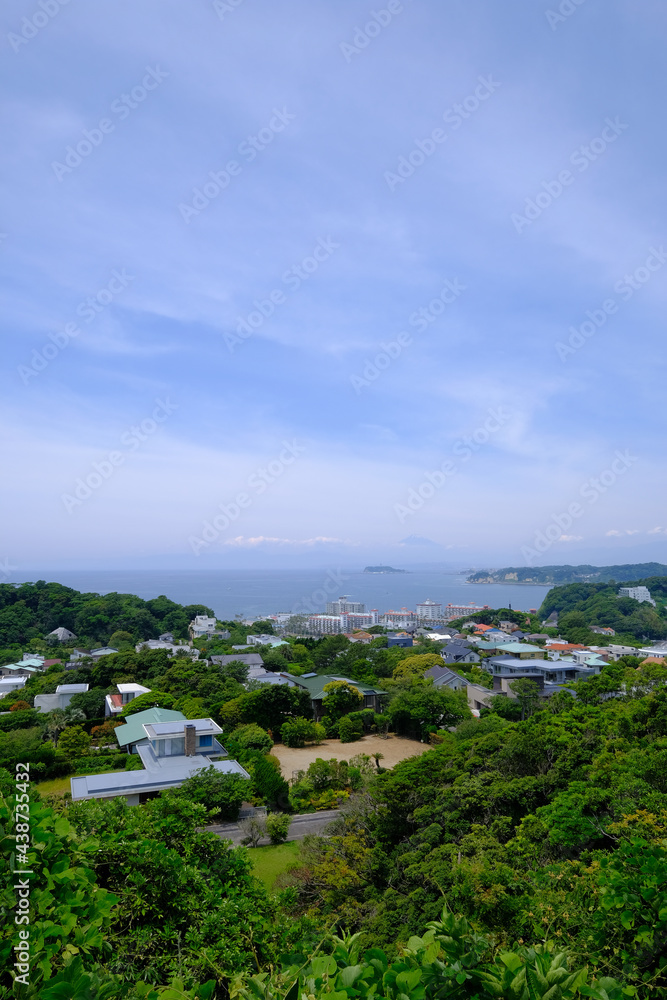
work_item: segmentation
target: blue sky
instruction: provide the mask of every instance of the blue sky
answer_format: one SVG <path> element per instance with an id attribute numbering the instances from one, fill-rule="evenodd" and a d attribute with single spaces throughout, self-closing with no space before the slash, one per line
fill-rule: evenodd
<path id="1" fill-rule="evenodd" d="M 657 0 L 507 0 L 398 0 L 372 5 L 356 0 L 104 1 L 17 0 L 3 11 L 4 206 L 0 220 L 4 296 L 2 406 L 6 509 L 0 557 L 16 567 L 115 566 L 234 566 L 446 562 L 454 566 L 667 560 L 664 457 L 664 324 L 667 271 L 662 106 L 667 9 Z"/>

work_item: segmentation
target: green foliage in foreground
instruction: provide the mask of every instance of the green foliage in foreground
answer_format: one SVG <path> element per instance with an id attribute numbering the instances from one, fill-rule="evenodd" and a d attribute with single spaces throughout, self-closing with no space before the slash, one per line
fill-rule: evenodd
<path id="1" fill-rule="evenodd" d="M 549 944 L 503 950 L 497 948 L 490 936 L 477 934 L 466 920 L 449 914 L 445 908 L 440 920 L 428 923 L 424 936 L 413 936 L 402 949 L 399 958 L 391 962 L 382 950 L 374 948 L 362 952 L 358 934 L 331 938 L 332 952 L 313 958 L 300 968 L 294 966 L 276 975 L 264 973 L 252 977 L 236 976 L 230 991 L 231 1000 L 296 1000 L 300 997 L 316 1000 L 326 997 L 336 1000 L 350 1000 L 385 997 L 392 1000 L 565 1000 L 587 997 L 597 1000 L 620 1000 L 635 993 L 610 977 L 591 981 L 587 967 L 573 967 L 566 951 Z"/>

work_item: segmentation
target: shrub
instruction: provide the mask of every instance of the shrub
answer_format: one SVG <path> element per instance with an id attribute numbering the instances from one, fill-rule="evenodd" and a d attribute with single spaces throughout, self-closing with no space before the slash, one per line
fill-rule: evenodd
<path id="1" fill-rule="evenodd" d="M 271 840 L 271 844 L 279 844 L 285 842 L 287 838 L 291 821 L 290 816 L 283 813 L 270 813 L 266 819 L 266 830 Z"/>
<path id="2" fill-rule="evenodd" d="M 61 733 L 58 739 L 58 749 L 66 754 L 70 757 L 79 757 L 87 754 L 91 743 L 91 737 L 78 725 L 66 727 Z"/>
<path id="3" fill-rule="evenodd" d="M 300 748 L 305 746 L 306 742 L 311 742 L 315 740 L 317 736 L 315 725 L 313 722 L 301 717 L 288 720 L 282 725 L 280 730 L 282 742 L 288 747 L 293 748 Z"/>
<path id="4" fill-rule="evenodd" d="M 354 719 L 349 716 L 344 716 L 339 723 L 339 732 L 341 742 L 346 743 L 353 742 L 361 738 L 363 734 L 363 727 L 361 719 Z"/>
<path id="5" fill-rule="evenodd" d="M 233 822 L 238 819 L 241 805 L 252 790 L 248 780 L 237 774 L 223 774 L 212 765 L 207 768 L 203 768 L 185 781 L 178 791 L 178 795 L 195 802 L 200 802 L 209 809 L 216 810 L 221 820 Z"/>
<path id="6" fill-rule="evenodd" d="M 242 842 L 251 847 L 257 847 L 261 839 L 266 833 L 266 822 L 263 817 L 253 816 L 240 821 L 238 825 L 240 829 L 245 835 Z"/>
<path id="7" fill-rule="evenodd" d="M 13 703 L 10 708 L 10 712 L 29 710 L 31 709 L 30 703 L 20 700 Z"/>
<path id="8" fill-rule="evenodd" d="M 237 745 L 243 749 L 257 750 L 267 754 L 271 749 L 273 745 L 273 741 L 266 731 L 254 722 L 237 728 L 230 735 L 230 741 Z"/>

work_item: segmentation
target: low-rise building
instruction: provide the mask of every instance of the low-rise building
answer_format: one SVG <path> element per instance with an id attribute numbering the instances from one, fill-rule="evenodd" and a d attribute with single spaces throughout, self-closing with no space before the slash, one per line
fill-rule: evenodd
<path id="1" fill-rule="evenodd" d="M 25 676 L 8 676 L 6 677 L 0 677 L 0 698 L 12 692 L 23 688 L 27 679 Z"/>
<path id="2" fill-rule="evenodd" d="M 425 678 L 431 678 L 435 687 L 446 687 L 454 691 L 467 689 L 468 681 L 449 667 L 436 665 L 425 672 Z"/>
<path id="3" fill-rule="evenodd" d="M 117 683 L 117 692 L 105 695 L 105 717 L 118 715 L 123 711 L 124 707 L 136 698 L 141 695 L 150 693 L 150 689 L 139 684 L 135 683 Z"/>
<path id="4" fill-rule="evenodd" d="M 326 714 L 326 693 L 323 689 L 327 684 L 338 681 L 343 681 L 356 688 L 363 695 L 359 705 L 359 710 L 370 708 L 377 713 L 381 712 L 387 693 L 381 690 L 341 675 L 324 675 L 313 673 L 308 673 L 300 676 L 284 674 L 298 686 L 307 690 L 310 696 L 314 716 L 317 720 Z"/>
<path id="5" fill-rule="evenodd" d="M 539 659 L 544 659 L 546 656 L 545 650 L 541 647 L 526 643 L 507 642 L 500 645 L 499 649 L 503 655 L 517 658 L 522 660 Z"/>
<path id="6" fill-rule="evenodd" d="M 77 636 L 69 630 L 61 626 L 51 631 L 48 635 L 54 636 L 60 643 L 68 643 L 76 640 Z"/>
<path id="7" fill-rule="evenodd" d="M 652 598 L 650 592 L 646 586 L 637 586 L 635 587 L 621 587 L 618 592 L 618 597 L 627 597 L 635 600 L 641 603 L 649 603 L 655 607 L 656 603 Z"/>
<path id="8" fill-rule="evenodd" d="M 263 646 L 276 647 L 290 645 L 285 641 L 273 635 L 267 634 L 254 635 L 248 634 L 246 638 L 246 646 Z"/>
<path id="9" fill-rule="evenodd" d="M 403 648 L 412 648 L 414 644 L 413 636 L 404 634 L 387 634 L 387 644 L 388 648 L 398 647 Z"/>
<path id="10" fill-rule="evenodd" d="M 197 615 L 189 625 L 189 633 L 192 640 L 200 638 L 229 638 L 230 634 L 228 631 L 218 629 L 216 617 Z"/>
<path id="11" fill-rule="evenodd" d="M 116 773 L 78 776 L 71 779 L 72 800 L 124 796 L 130 805 L 138 804 L 166 789 L 180 786 L 184 781 L 204 768 L 211 767 L 224 774 L 237 774 L 246 779 L 250 779 L 248 772 L 235 760 L 225 759 L 226 751 L 216 738 L 223 730 L 211 719 L 188 720 L 180 713 L 152 709 L 130 717 L 127 724 L 114 730 L 120 746 L 138 754 L 144 766 L 143 770 Z M 164 718 L 169 715 L 180 718 Z"/>
<path id="12" fill-rule="evenodd" d="M 86 683 L 72 684 L 57 685 L 55 693 L 38 695 L 34 696 L 34 708 L 41 712 L 49 712 L 57 709 L 64 710 L 69 706 L 73 696 L 77 694 L 88 692 L 90 686 Z"/>

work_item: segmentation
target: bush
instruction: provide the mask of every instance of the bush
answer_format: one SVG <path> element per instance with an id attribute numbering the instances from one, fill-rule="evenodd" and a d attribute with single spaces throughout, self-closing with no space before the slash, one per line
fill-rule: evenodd
<path id="1" fill-rule="evenodd" d="M 361 738 L 363 734 L 363 725 L 361 719 L 354 719 L 350 716 L 344 716 L 339 723 L 339 732 L 341 742 L 346 743 L 353 742 Z"/>
<path id="2" fill-rule="evenodd" d="M 290 816 L 283 813 L 270 813 L 266 819 L 266 830 L 271 840 L 271 843 L 276 845 L 285 842 L 287 838 L 291 821 Z"/>
<path id="3" fill-rule="evenodd" d="M 31 705 L 27 702 L 22 700 L 20 700 L 13 703 L 10 708 L 10 712 L 29 710 L 31 709 Z"/>
<path id="4" fill-rule="evenodd" d="M 314 742 L 318 735 L 315 726 L 313 722 L 301 717 L 288 720 L 282 725 L 280 730 L 282 742 L 288 747 L 293 748 L 300 748 L 305 746 L 306 742 Z"/>
<path id="5" fill-rule="evenodd" d="M 66 727 L 61 733 L 58 739 L 58 749 L 70 757 L 79 757 L 87 754 L 91 743 L 91 738 L 79 725 Z"/>
<path id="6" fill-rule="evenodd" d="M 237 728 L 230 735 L 229 741 L 246 750 L 257 750 L 267 754 L 273 746 L 273 741 L 266 731 L 255 723 L 251 723 Z"/>
<path id="7" fill-rule="evenodd" d="M 218 818 L 224 821 L 235 822 L 238 818 L 242 802 L 251 794 L 252 788 L 247 779 L 237 774 L 223 774 L 212 765 L 207 768 L 203 768 L 184 782 L 178 791 L 179 796 L 202 804 L 218 813 Z"/>
<path id="8" fill-rule="evenodd" d="M 264 818 L 260 816 L 253 816 L 240 821 L 238 825 L 240 829 L 245 835 L 242 842 L 244 844 L 251 847 L 257 847 L 261 839 L 266 833 L 266 823 Z"/>

